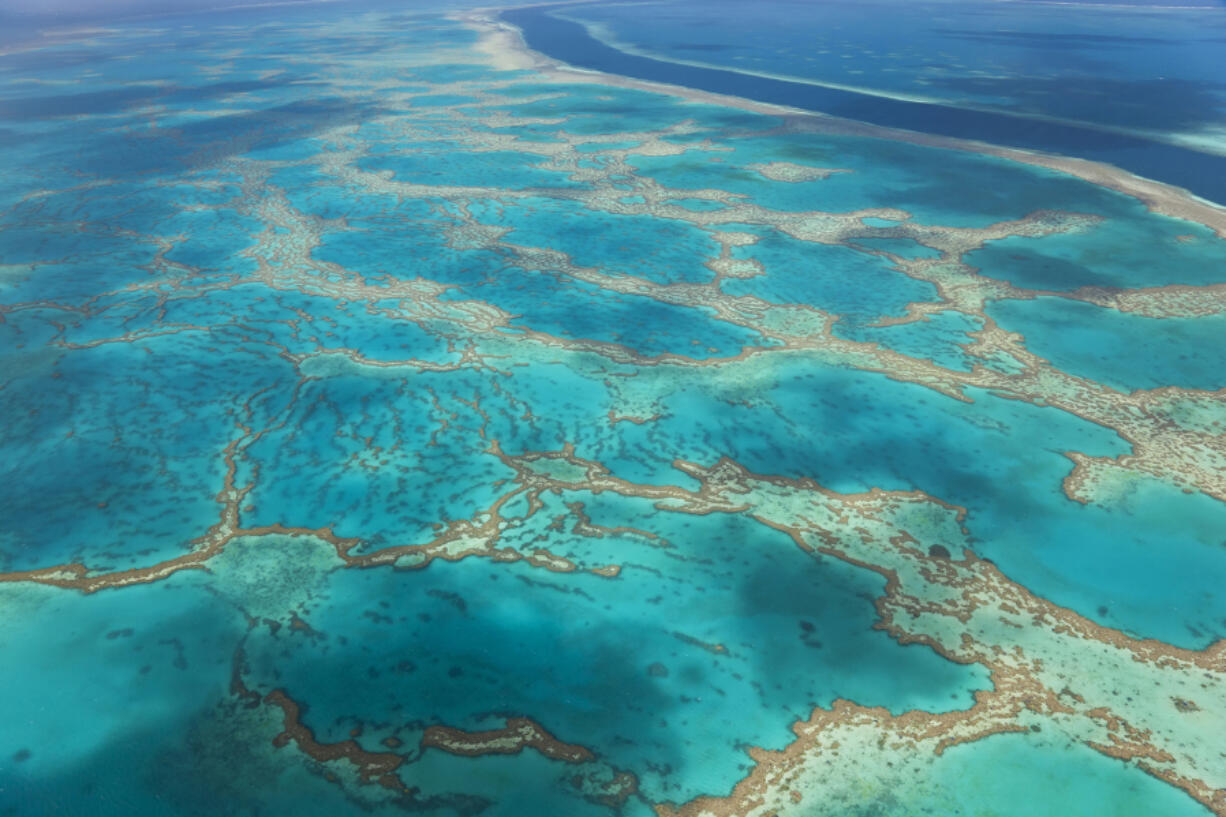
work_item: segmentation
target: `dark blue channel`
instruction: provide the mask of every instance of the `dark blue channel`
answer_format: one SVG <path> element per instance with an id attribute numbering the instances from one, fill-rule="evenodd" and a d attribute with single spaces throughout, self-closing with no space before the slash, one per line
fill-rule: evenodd
<path id="1" fill-rule="evenodd" d="M 910 102 L 784 80 L 758 77 L 727 70 L 690 66 L 624 53 L 592 38 L 582 25 L 549 15 L 556 6 L 511 9 L 501 12 L 501 19 L 519 28 L 529 48 L 573 66 L 799 108 L 883 126 L 1079 157 L 1111 164 L 1141 176 L 1182 187 L 1206 199 L 1226 205 L 1226 158 L 1139 138 L 1072 125 L 1040 121 L 937 104 Z"/>

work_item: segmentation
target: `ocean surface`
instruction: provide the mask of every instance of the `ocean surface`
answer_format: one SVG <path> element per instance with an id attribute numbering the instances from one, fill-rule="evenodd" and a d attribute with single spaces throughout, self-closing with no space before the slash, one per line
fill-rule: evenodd
<path id="1" fill-rule="evenodd" d="M 1066 174 L 985 154 L 835 133 L 820 124 L 629 86 L 617 74 L 803 106 L 870 120 L 923 110 L 905 124 L 1098 159 L 1221 199 L 1220 155 L 1173 136 L 1216 128 L 1223 89 L 1208 76 L 1216 9 L 1172 77 L 1196 86 L 1204 117 L 1193 124 L 1167 116 L 1187 100 L 1132 95 L 1189 29 L 1186 10 L 1121 11 L 1108 31 L 1061 5 L 1032 37 L 983 35 L 1028 19 L 1017 4 L 901 5 L 877 35 L 850 6 L 780 4 L 763 16 L 687 2 L 502 11 L 330 4 L 149 16 L 9 37 L 0 57 L 0 663 L 0 815 L 678 815 L 996 815 L 1226 815 L 1226 238 L 1209 225 L 1158 214 L 1136 199 Z M 1050 88 L 1068 77 L 1052 62 L 1026 84 L 974 85 L 1043 38 L 1145 110 L 1114 121 L 1108 104 L 1065 112 Z M 546 54 L 610 74 L 554 70 L 533 60 L 509 22 Z M 817 86 L 847 53 L 861 91 Z M 598 44 L 576 20 L 649 53 L 645 58 Z"/>
<path id="2" fill-rule="evenodd" d="M 1053 119 L 1192 142 L 1198 134 L 1208 142 L 1226 135 L 1226 89 L 1220 69 L 1226 54 L 1226 6 L 1216 0 L 1069 2 L 983 2 L 979 0 L 926 0 L 905 4 L 875 0 L 859 3 L 783 0 L 755 8 L 734 2 L 637 2 L 561 5 L 552 15 L 585 23 L 591 34 L 614 46 L 666 59 L 833 86 L 871 95 L 993 110 L 1016 118 Z"/>
<path id="3" fill-rule="evenodd" d="M 1116 4 L 954 0 L 912 4 L 895 2 L 772 2 L 763 9 L 738 4 L 667 0 L 661 3 L 610 3 L 531 6 L 504 11 L 502 18 L 521 28 L 528 43 L 540 52 L 578 67 L 784 105 L 889 127 L 1102 161 L 1145 177 L 1172 184 L 1219 203 L 1226 202 L 1226 87 L 1221 66 L 1226 64 L 1226 7 L 1219 4 L 1180 7 Z"/>

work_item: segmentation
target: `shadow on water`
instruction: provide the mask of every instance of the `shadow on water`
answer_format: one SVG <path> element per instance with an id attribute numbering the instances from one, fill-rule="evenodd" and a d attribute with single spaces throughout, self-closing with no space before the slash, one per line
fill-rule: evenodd
<path id="1" fill-rule="evenodd" d="M 33 97 L 18 97 L 0 101 L 0 118 L 21 120 L 47 119 L 116 113 L 150 105 L 189 105 L 223 96 L 276 89 L 289 86 L 300 87 L 316 86 L 322 83 L 307 83 L 281 78 L 272 80 L 229 81 L 197 86 L 176 86 L 165 88 L 138 87 L 111 89 L 93 92 Z"/>
<path id="2" fill-rule="evenodd" d="M 321 741 L 343 740 L 355 724 L 394 730 L 412 747 L 425 726 L 439 724 L 471 730 L 497 727 L 504 717 L 530 717 L 561 741 L 585 746 L 612 766 L 642 772 L 644 758 L 680 773 L 687 769 L 687 753 L 679 729 L 664 727 L 684 704 L 652 678 L 641 651 L 645 639 L 655 638 L 632 611 L 620 612 L 609 593 L 617 590 L 608 580 L 575 574 L 562 577 L 518 565 L 498 566 L 479 559 L 452 564 L 437 562 L 424 571 L 335 573 L 322 608 L 309 619 L 322 635 L 317 641 L 258 630 L 248 642 L 246 684 L 265 692 L 279 686 L 308 707 L 303 716 Z M 464 775 L 452 780 L 428 780 L 410 763 L 402 767 L 405 781 L 430 791 L 461 790 L 466 777 L 485 772 L 480 758 L 451 763 Z M 540 784 L 515 778 L 503 781 L 506 797 L 516 799 Z M 556 764 L 559 779 L 570 770 L 564 764 Z"/>
<path id="3" fill-rule="evenodd" d="M 262 695 L 281 687 L 300 705 L 300 717 L 322 744 L 347 740 L 357 721 L 368 727 L 363 748 L 385 752 L 375 735 L 389 728 L 404 738 L 402 777 L 409 786 L 420 786 L 433 801 L 409 810 L 442 815 L 475 815 L 491 793 L 516 801 L 575 795 L 563 778 L 584 768 L 549 761 L 552 775 L 542 780 L 506 775 L 501 759 L 443 757 L 444 763 L 416 767 L 421 730 L 430 723 L 485 729 L 510 716 L 531 716 L 562 741 L 590 746 L 600 760 L 627 768 L 626 758 L 645 755 L 679 771 L 686 766 L 679 731 L 648 727 L 671 716 L 679 701 L 659 690 L 637 653 L 641 634 L 637 626 L 582 600 L 583 577 L 568 577 L 545 586 L 516 580 L 542 572 L 483 565 L 437 565 L 424 572 L 346 571 L 333 574 L 331 590 L 314 595 L 308 619 L 321 630 L 305 633 L 259 625 L 246 636 L 244 685 Z M 73 689 L 90 687 L 84 676 L 94 674 L 100 694 L 87 700 L 75 695 L 56 704 L 80 711 L 85 736 L 78 745 L 22 738 L 0 741 L 0 817 L 286 814 L 330 815 L 371 811 L 361 801 L 380 801 L 378 785 L 356 788 L 352 799 L 292 744 L 276 749 L 271 742 L 282 729 L 282 713 L 274 706 L 250 708 L 228 692 L 232 656 L 242 637 L 241 618 L 211 601 L 183 617 L 126 630 L 91 645 L 60 671 Z M 191 593 L 181 586 L 146 589 L 149 600 L 124 614 L 166 611 L 149 602 L 160 596 L 170 605 Z M 116 708 L 143 700 L 147 706 L 127 721 Z M 90 707 L 98 707 L 111 728 L 98 727 Z M 169 632 L 184 645 L 176 652 L 165 645 Z M 136 670 L 144 660 L 155 664 L 147 675 Z M 122 602 L 123 589 L 102 599 Z"/>
<path id="4" fill-rule="evenodd" d="M 176 137 L 105 134 L 94 140 L 89 149 L 79 155 L 74 152 L 63 155 L 65 163 L 85 172 L 111 178 L 123 178 L 165 174 L 176 174 L 209 166 L 220 160 L 255 150 L 311 137 L 334 128 L 361 123 L 380 114 L 381 109 L 373 104 L 356 102 L 337 97 L 325 97 L 317 99 L 297 101 L 253 112 L 221 116 L 195 121 L 175 128 Z"/>
<path id="5" fill-rule="evenodd" d="M 973 703 L 972 691 L 992 686 L 983 668 L 954 664 L 923 645 L 901 645 L 874 626 L 879 618 L 873 602 L 884 593 L 884 577 L 830 558 L 803 554 L 789 541 L 761 543 L 779 550 L 767 553 L 757 566 L 745 574 L 738 588 L 740 616 L 745 623 L 745 634 L 758 630 L 750 656 L 754 675 L 765 686 L 764 698 L 777 697 L 784 684 L 807 688 L 809 707 L 829 708 L 835 699 L 848 699 L 864 706 L 882 706 L 896 714 L 918 708 L 936 712 L 967 708 Z M 800 701 L 780 701 L 775 705 L 796 706 Z M 794 714 L 805 719 L 810 713 L 802 708 Z"/>
<path id="6" fill-rule="evenodd" d="M 1118 278 L 1108 273 L 1098 272 L 1090 267 L 1057 256 L 1030 249 L 1011 247 L 1005 248 L 990 245 L 968 255 L 967 262 L 981 270 L 981 274 L 994 278 L 1009 281 L 1017 286 L 1062 291 L 1072 290 L 1085 286 L 1110 288 L 1118 285 Z"/>

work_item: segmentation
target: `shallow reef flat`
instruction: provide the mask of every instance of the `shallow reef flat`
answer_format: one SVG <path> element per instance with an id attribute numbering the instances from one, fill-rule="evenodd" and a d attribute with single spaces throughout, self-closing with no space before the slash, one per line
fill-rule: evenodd
<path id="1" fill-rule="evenodd" d="M 188 15 L 48 38 L 0 57 L 0 360 L 0 657 L 0 814 L 183 815 L 209 814 L 672 815 L 1226 815 L 1226 354 L 1215 340 L 1226 314 L 1226 243 L 1211 205 L 1117 175 L 1100 184 L 1055 165 L 853 130 L 818 118 L 570 70 L 540 59 L 488 14 L 345 12 L 328 6 L 247 12 L 242 25 Z"/>

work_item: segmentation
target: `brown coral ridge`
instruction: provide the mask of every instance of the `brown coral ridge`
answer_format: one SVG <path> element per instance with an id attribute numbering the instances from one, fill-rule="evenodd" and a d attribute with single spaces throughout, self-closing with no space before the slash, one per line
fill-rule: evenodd
<path id="1" fill-rule="evenodd" d="M 596 769 L 586 774 L 577 774 L 570 779 L 571 785 L 581 793 L 586 799 L 614 810 L 620 810 L 629 798 L 639 794 L 638 778 L 632 773 L 605 767 Z"/>
<path id="2" fill-rule="evenodd" d="M 1200 651 L 1179 648 L 1154 639 L 1136 639 L 1041 598 L 1007 578 L 995 565 L 966 549 L 965 511 L 919 491 L 873 491 L 840 495 L 811 480 L 758 475 L 726 458 L 709 468 L 678 460 L 674 466 L 699 481 L 699 489 L 631 483 L 611 475 L 601 464 L 580 458 L 572 447 L 511 457 L 494 442 L 494 451 L 527 482 L 556 491 L 607 491 L 656 501 L 657 510 L 687 513 L 740 513 L 784 534 L 805 551 L 823 554 L 880 574 L 887 583 L 877 603 L 878 625 L 902 643 L 923 643 L 956 663 L 982 665 L 990 671 L 995 689 L 979 693 L 973 709 L 940 715 L 918 712 L 896 717 L 845 702 L 833 713 L 818 709 L 804 735 L 816 735 L 837 726 L 844 742 L 852 740 L 851 723 L 878 739 L 901 735 L 932 757 L 950 745 L 1039 725 L 1135 766 L 1177 787 L 1221 814 L 1226 806 L 1226 772 L 1205 758 L 1192 757 L 1184 746 L 1214 746 L 1226 725 L 1220 715 L 1171 703 L 1206 696 L 1226 699 L 1226 640 Z M 801 738 L 788 755 L 756 754 L 761 763 L 750 779 L 781 780 L 785 773 L 770 764 L 807 764 L 820 744 Z M 538 462 L 566 461 L 574 478 L 560 478 L 538 468 Z M 677 814 L 743 814 L 744 801 L 730 811 L 717 811 L 713 803 Z"/>
<path id="3" fill-rule="evenodd" d="M 102 590 L 159 581 L 182 570 L 207 568 L 206 562 L 221 553 L 229 543 L 238 538 L 270 535 L 311 536 L 330 543 L 340 552 L 354 546 L 358 540 L 337 537 L 330 528 L 308 528 L 287 526 L 279 523 L 245 528 L 240 523 L 240 507 L 255 485 L 254 480 L 240 487 L 236 481 L 240 443 L 254 440 L 249 429 L 242 427 L 243 434 L 228 444 L 224 452 L 225 472 L 222 490 L 215 497 L 221 506 L 219 520 L 202 536 L 190 541 L 188 553 L 148 566 L 108 572 L 96 572 L 80 562 L 30 570 L 0 573 L 0 582 L 34 582 L 90 594 Z"/>
<path id="4" fill-rule="evenodd" d="M 395 804 L 416 812 L 435 803 L 441 804 L 466 799 L 461 794 L 421 799 L 419 788 L 405 785 L 399 775 L 406 765 L 420 758 L 406 756 L 395 751 L 403 747 L 402 741 L 394 736 L 385 737 L 381 742 L 390 752 L 364 750 L 356 739 L 363 733 L 360 726 L 351 730 L 349 739 L 332 743 L 321 743 L 302 719 L 304 708 L 283 689 L 275 689 L 265 695 L 248 687 L 244 679 L 246 660 L 244 648 L 241 644 L 234 650 L 229 693 L 246 708 L 272 706 L 282 710 L 282 731 L 271 740 L 275 748 L 280 749 L 292 743 L 306 756 L 321 764 L 347 763 L 352 769 L 359 785 L 377 785 L 393 794 Z M 534 720 L 525 717 L 507 718 L 505 728 L 472 733 L 443 725 L 426 728 L 420 742 L 420 749 L 435 748 L 454 755 L 473 757 L 495 754 L 518 754 L 526 748 L 534 749 L 544 757 L 583 767 L 567 780 L 585 799 L 617 810 L 628 798 L 638 793 L 637 776 L 597 762 L 596 756 L 585 747 L 560 741 Z M 325 767 L 325 777 L 332 783 L 345 783 L 336 766 Z M 258 622 L 251 619 L 249 624 L 253 629 Z"/>
<path id="5" fill-rule="evenodd" d="M 423 734 L 420 745 L 422 749 L 434 748 L 451 754 L 468 757 L 519 754 L 525 749 L 533 749 L 547 758 L 575 765 L 587 764 L 567 780 L 587 800 L 617 810 L 631 797 L 639 793 L 638 778 L 632 773 L 618 770 L 600 762 L 592 751 L 580 745 L 562 742 L 533 720 L 525 717 L 507 718 L 505 728 L 471 732 L 453 727 L 438 725 L 428 727 Z"/>
<path id="6" fill-rule="evenodd" d="M 468 732 L 457 728 L 437 725 L 426 728 L 421 740 L 421 748 L 436 748 L 451 754 L 474 757 L 492 754 L 517 754 L 530 747 L 548 758 L 574 764 L 586 763 L 595 760 L 595 755 L 585 747 L 560 741 L 535 721 L 524 717 L 507 718 L 505 728 L 476 732 Z"/>
<path id="7" fill-rule="evenodd" d="M 607 526 L 594 523 L 590 516 L 586 513 L 583 502 L 578 501 L 566 503 L 567 508 L 575 518 L 571 531 L 582 536 L 593 538 L 603 538 L 607 536 L 636 536 L 651 542 L 659 547 L 668 547 L 667 542 L 656 533 L 632 526 Z"/>
<path id="8" fill-rule="evenodd" d="M 729 654 L 728 648 L 721 643 L 704 641 L 693 636 L 680 632 L 672 632 L 673 637 L 682 642 L 699 648 L 716 655 L 724 656 Z"/>
<path id="9" fill-rule="evenodd" d="M 983 739 L 994 734 L 1028 730 L 1012 721 L 1018 709 L 996 690 L 976 692 L 976 705 L 968 711 L 937 714 L 916 710 L 893 716 L 883 707 L 865 707 L 846 700 L 836 700 L 829 709 L 815 709 L 809 719 L 792 725 L 796 740 L 782 750 L 772 751 L 752 747 L 747 751 L 756 765 L 750 775 L 737 783 L 730 795 L 723 797 L 700 797 L 683 805 L 661 804 L 654 807 L 658 817 L 729 817 L 733 815 L 772 814 L 774 805 L 801 804 L 804 800 L 798 780 L 805 774 L 804 764 L 814 755 L 825 753 L 837 756 L 841 747 L 847 751 L 859 732 L 869 733 L 873 742 L 907 746 L 909 752 L 925 751 L 938 755 L 951 745 Z"/>
<path id="10" fill-rule="evenodd" d="M 1031 731 L 1015 721 L 1024 708 L 1042 700 L 1053 715 L 1068 711 L 1044 689 L 1008 688 L 1016 679 L 995 677 L 997 689 L 977 692 L 975 706 L 965 711 L 936 714 L 915 710 L 895 716 L 882 707 L 865 707 L 846 700 L 836 700 L 829 709 L 815 709 L 810 718 L 792 725 L 796 739 L 779 752 L 752 747 L 748 752 L 755 765 L 750 774 L 738 782 L 728 796 L 703 796 L 681 805 L 666 803 L 655 805 L 657 817 L 726 817 L 756 815 L 775 817 L 804 802 L 804 780 L 822 760 L 827 767 L 837 762 L 841 750 L 850 755 L 867 742 L 877 755 L 884 748 L 902 764 L 909 758 L 939 755 L 950 746 L 981 740 L 995 734 Z M 1198 781 L 1191 781 L 1140 764 L 1141 768 L 1186 791 L 1217 815 L 1226 814 L 1226 791 L 1210 789 Z M 1135 756 L 1131 751 L 1089 744 L 1110 757 L 1127 760 Z"/>
<path id="11" fill-rule="evenodd" d="M 331 527 L 309 528 L 278 523 L 246 527 L 240 524 L 240 507 L 256 485 L 254 480 L 240 487 L 236 480 L 241 442 L 249 444 L 260 436 L 242 425 L 243 435 L 229 443 L 224 452 L 225 472 L 223 487 L 215 498 L 221 507 L 219 520 L 204 535 L 190 541 L 187 553 L 152 565 L 118 571 L 98 572 L 81 563 L 72 563 L 30 570 L 0 573 L 0 583 L 34 582 L 90 594 L 102 590 L 160 581 L 180 571 L 192 569 L 208 570 L 207 562 L 218 555 L 236 538 L 274 535 L 311 537 L 329 544 L 345 567 L 366 568 L 389 566 L 401 569 L 422 569 L 436 559 L 456 561 L 469 557 L 484 557 L 500 563 L 521 562 L 553 572 L 568 573 L 579 570 L 576 564 L 541 547 L 525 554 L 510 547 L 496 547 L 499 540 L 512 523 L 521 523 L 541 509 L 540 494 L 544 486 L 519 485 L 502 494 L 490 507 L 475 514 L 472 519 L 450 520 L 430 542 L 418 545 L 393 545 L 363 553 L 352 552 L 364 542 L 360 537 L 339 537 Z M 522 519 L 503 515 L 504 506 L 526 492 L 528 497 L 528 510 Z M 620 572 L 620 565 L 602 565 L 588 570 L 591 574 L 614 579 Z M 575 533 L 601 537 L 602 532 L 576 524 Z"/>
<path id="12" fill-rule="evenodd" d="M 278 749 L 293 741 L 304 754 L 319 762 L 324 763 L 344 760 L 353 765 L 363 783 L 376 782 L 385 788 L 406 795 L 412 793 L 397 776 L 396 771 L 403 762 L 402 756 L 389 752 L 372 752 L 365 750 L 352 738 L 341 742 L 327 744 L 318 742 L 312 730 L 301 722 L 301 707 L 281 689 L 276 689 L 264 697 L 264 702 L 281 708 L 284 714 L 284 731 L 272 741 Z"/>

